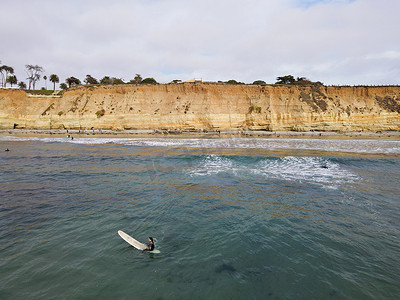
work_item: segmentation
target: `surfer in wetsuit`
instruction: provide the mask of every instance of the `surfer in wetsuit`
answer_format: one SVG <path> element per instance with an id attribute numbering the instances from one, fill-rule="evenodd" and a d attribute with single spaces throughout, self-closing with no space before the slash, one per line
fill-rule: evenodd
<path id="1" fill-rule="evenodd" d="M 149 244 L 147 246 L 143 251 L 153 251 L 155 247 L 154 244 L 153 238 L 151 237 L 149 237 L 148 240 L 149 240 Z"/>

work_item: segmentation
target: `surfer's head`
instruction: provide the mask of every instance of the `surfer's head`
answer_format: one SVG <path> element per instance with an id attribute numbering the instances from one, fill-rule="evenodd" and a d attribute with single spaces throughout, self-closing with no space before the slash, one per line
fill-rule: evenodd
<path id="1" fill-rule="evenodd" d="M 149 237 L 149 241 L 152 242 L 153 242 L 153 238 L 151 237 Z"/>

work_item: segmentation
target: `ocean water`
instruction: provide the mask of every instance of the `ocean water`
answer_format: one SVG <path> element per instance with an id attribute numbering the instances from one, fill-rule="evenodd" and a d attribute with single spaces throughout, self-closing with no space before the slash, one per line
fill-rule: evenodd
<path id="1" fill-rule="evenodd" d="M 190 139 L 168 138 L 106 139 L 23 138 L 0 136 L 0 299 L 137 299 L 141 298 L 170 299 L 398 299 L 400 292 L 400 141 L 378 140 L 356 140 L 229 138 Z M 122 230 L 144 243 L 152 235 L 161 254 L 137 251 L 118 236 L 117 230 Z"/>

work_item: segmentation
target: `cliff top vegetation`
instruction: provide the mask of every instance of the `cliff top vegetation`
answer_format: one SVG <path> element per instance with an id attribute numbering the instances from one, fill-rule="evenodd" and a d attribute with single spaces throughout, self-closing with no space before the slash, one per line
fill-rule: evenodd
<path id="1" fill-rule="evenodd" d="M 28 89 L 30 92 L 35 90 L 37 82 L 42 78 L 44 79 L 46 87 L 42 87 L 39 91 L 35 92 L 41 94 L 52 94 L 47 88 L 47 79 L 53 83 L 53 92 L 56 92 L 56 84 L 60 83 L 59 88 L 63 90 L 82 85 L 105 85 L 128 84 L 160 84 L 152 77 L 142 78 L 141 74 L 136 74 L 133 79 L 126 81 L 121 78 L 109 76 L 105 76 L 101 79 L 97 79 L 88 73 L 82 83 L 79 78 L 72 76 L 65 79 L 65 82 L 60 82 L 59 76 L 55 74 L 51 74 L 49 78 L 45 75 L 45 71 L 41 66 L 30 64 L 25 65 L 26 78 L 27 82 L 18 80 L 14 73 L 14 68 L 6 65 L 2 65 L 0 60 L 0 87 L 6 88 L 8 83 L 11 87 L 17 84 L 20 89 Z M 295 77 L 292 75 L 278 76 L 275 83 L 267 83 L 263 80 L 260 79 L 248 84 L 257 85 L 296 85 L 305 86 L 309 85 L 316 86 L 323 86 L 324 84 L 319 81 L 313 81 L 305 77 Z M 232 79 L 226 81 L 206 82 L 194 79 L 185 81 L 177 80 L 173 80 L 168 84 L 186 84 L 195 83 L 216 84 L 239 85 L 246 85 L 247 83 L 242 82 Z"/>

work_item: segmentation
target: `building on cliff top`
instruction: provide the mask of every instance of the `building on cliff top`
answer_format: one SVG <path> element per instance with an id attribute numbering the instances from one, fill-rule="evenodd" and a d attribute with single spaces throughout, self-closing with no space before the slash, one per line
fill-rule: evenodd
<path id="1" fill-rule="evenodd" d="M 170 83 L 178 83 L 182 84 L 187 83 L 203 83 L 203 78 L 199 79 L 201 80 L 195 79 L 191 79 L 183 81 L 179 80 L 175 80 L 172 82 Z"/>

